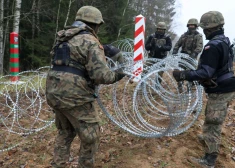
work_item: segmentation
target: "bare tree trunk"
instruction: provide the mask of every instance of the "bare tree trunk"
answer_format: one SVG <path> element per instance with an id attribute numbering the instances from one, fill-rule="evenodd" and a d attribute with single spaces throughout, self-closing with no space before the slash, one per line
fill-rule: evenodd
<path id="1" fill-rule="evenodd" d="M 59 18 L 60 9 L 61 1 L 63 0 L 60 0 L 59 3 L 58 11 L 57 12 L 57 16 L 56 27 L 56 31 L 55 35 L 54 44 L 56 43 L 56 35 L 58 30 L 58 26 Z"/>
<path id="2" fill-rule="evenodd" d="M 127 0 L 127 2 L 122 14 L 121 23 L 122 23 L 126 10 L 129 4 L 129 0 Z M 122 28 L 126 26 L 127 25 L 120 27 L 118 33 L 117 40 L 119 38 Z M 121 24 L 120 23 L 120 25 L 121 25 Z M 129 24 L 128 23 L 128 25 L 129 25 Z"/>
<path id="3" fill-rule="evenodd" d="M 36 5 L 36 0 L 33 0 L 32 9 L 31 7 L 32 15 L 32 44 L 33 42 L 32 47 L 32 53 L 34 56 L 34 41 L 33 43 L 35 36 L 35 26 L 36 28 L 35 23 L 35 19 Z"/>
<path id="4" fill-rule="evenodd" d="M 4 41 L 4 45 L 3 43 L 4 48 L 3 48 L 5 52 L 5 47 L 7 39 L 9 42 L 9 20 L 12 18 L 7 18 L 6 23 L 5 30 Z M 5 7 L 7 9 L 6 16 L 10 16 L 9 15 L 10 11 L 9 13 L 10 9 L 9 0 L 6 0 Z"/>
<path id="5" fill-rule="evenodd" d="M 75 0 L 70 0 L 68 10 L 66 19 L 64 24 L 64 28 L 66 26 L 68 19 L 70 13 L 71 5 Z"/>
<path id="6" fill-rule="evenodd" d="M 7 18 L 6 22 L 5 31 L 3 45 L 3 58 L 2 62 L 4 63 L 4 57 L 6 42 L 9 42 L 9 22 L 10 18 Z M 6 16 L 9 16 L 10 10 L 9 0 L 6 0 L 5 7 L 7 9 Z M 8 72 L 7 70 L 6 73 Z"/>
<path id="7" fill-rule="evenodd" d="M 3 73 L 3 66 L 4 50 L 4 39 L 3 35 L 4 25 L 3 27 L 4 23 L 4 18 L 3 20 L 4 16 L 4 0 L 0 0 L 0 75 L 4 74 Z"/>
<path id="8" fill-rule="evenodd" d="M 38 0 L 37 11 L 37 25 L 38 29 L 37 34 L 39 38 L 40 35 L 40 14 L 41 4 L 41 0 Z"/>
<path id="9" fill-rule="evenodd" d="M 19 0 L 15 0 L 15 10 L 14 14 L 13 27 L 13 32 L 19 33 L 19 29 L 20 19 L 21 3 L 23 1 Z"/>

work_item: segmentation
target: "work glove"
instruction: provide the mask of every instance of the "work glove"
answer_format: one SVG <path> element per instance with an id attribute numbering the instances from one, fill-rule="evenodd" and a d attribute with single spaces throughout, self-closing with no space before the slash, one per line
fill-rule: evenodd
<path id="1" fill-rule="evenodd" d="M 151 41 L 151 46 L 155 46 L 156 44 L 155 39 L 153 37 Z"/>
<path id="2" fill-rule="evenodd" d="M 116 81 L 118 81 L 125 77 L 127 75 L 123 73 L 116 73 Z"/>
<path id="3" fill-rule="evenodd" d="M 164 48 L 160 45 L 156 45 L 156 48 L 161 49 L 162 49 Z"/>
<path id="4" fill-rule="evenodd" d="M 172 54 L 175 55 L 178 53 L 176 50 L 173 50 Z"/>
<path id="5" fill-rule="evenodd" d="M 189 76 L 189 71 L 188 70 L 184 71 L 175 70 L 174 72 L 173 70 L 173 76 L 177 82 L 185 80 L 187 80 Z"/>
<path id="6" fill-rule="evenodd" d="M 192 53 L 190 56 L 191 58 L 196 59 L 197 59 L 197 54 L 196 53 Z"/>

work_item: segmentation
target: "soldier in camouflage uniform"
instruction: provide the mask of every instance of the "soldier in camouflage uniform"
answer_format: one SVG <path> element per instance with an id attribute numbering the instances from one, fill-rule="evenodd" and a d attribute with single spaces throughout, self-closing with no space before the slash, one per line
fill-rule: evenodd
<path id="1" fill-rule="evenodd" d="M 202 15 L 200 22 L 200 26 L 203 30 L 206 37 L 209 42 L 205 46 L 203 51 L 200 57 L 200 62 L 198 66 L 197 70 L 186 71 L 174 71 L 173 74 L 174 78 L 178 81 L 186 80 L 191 81 L 198 80 L 204 87 L 205 91 L 208 95 L 208 100 L 205 113 L 205 121 L 203 127 L 203 134 L 200 134 L 198 137 L 200 141 L 203 145 L 205 149 L 205 155 L 200 159 L 192 157 L 188 160 L 195 164 L 199 165 L 203 167 L 214 168 L 217 157 L 218 156 L 220 143 L 222 126 L 227 114 L 227 110 L 228 104 L 232 99 L 235 99 L 235 78 L 233 74 L 233 58 L 234 56 L 232 48 L 229 38 L 224 35 L 224 31 L 223 27 L 224 23 L 224 19 L 221 13 L 217 11 L 211 11 Z"/>
<path id="2" fill-rule="evenodd" d="M 58 134 L 55 140 L 54 157 L 53 156 L 52 166 L 56 168 L 65 168 L 70 155 L 70 147 L 72 142 L 76 135 L 78 135 L 81 141 L 78 164 L 80 168 L 94 168 L 94 157 L 98 147 L 100 134 L 99 120 L 97 112 L 94 108 L 95 93 L 94 86 L 100 84 L 111 84 L 123 78 L 126 75 L 110 71 L 106 64 L 103 47 L 100 43 L 96 34 L 97 34 L 100 25 L 104 23 L 101 12 L 97 8 L 90 6 L 84 6 L 78 10 L 75 21 L 72 26 L 69 26 L 57 33 L 57 42 L 52 51 L 52 67 L 48 74 L 46 84 L 46 97 L 48 103 L 55 113 L 55 122 L 58 130 Z"/>
<path id="3" fill-rule="evenodd" d="M 188 24 L 187 22 L 188 31 L 182 35 L 181 36 L 175 45 L 173 50 L 173 54 L 177 54 L 180 47 L 182 48 L 181 50 L 181 54 L 182 53 L 188 54 L 191 58 L 197 59 L 198 54 L 202 51 L 203 46 L 203 42 L 202 35 L 196 30 L 198 26 L 198 22 L 197 19 L 191 18 L 193 19 L 189 19 Z"/>
<path id="4" fill-rule="evenodd" d="M 147 40 L 145 45 L 145 49 L 148 51 L 150 51 L 149 56 L 149 58 L 155 58 L 162 59 L 166 57 L 168 53 L 168 51 L 170 51 L 172 47 L 172 44 L 170 36 L 166 35 L 165 34 L 166 30 L 166 26 L 165 22 L 159 22 L 157 25 L 157 29 L 155 33 L 149 36 Z M 162 77 L 163 75 L 163 71 L 162 71 L 157 74 Z M 158 80 L 161 84 L 161 79 L 159 78 L 158 77 L 156 81 L 158 84 Z"/>
<path id="5" fill-rule="evenodd" d="M 171 50 L 172 46 L 172 44 L 170 36 L 166 35 L 165 36 L 166 26 L 165 22 L 159 22 L 157 25 L 157 29 L 155 33 L 149 36 L 147 40 L 145 45 L 145 49 L 148 51 L 150 51 L 149 56 L 151 58 L 157 58 L 162 59 L 166 57 L 167 56 L 167 52 Z"/>

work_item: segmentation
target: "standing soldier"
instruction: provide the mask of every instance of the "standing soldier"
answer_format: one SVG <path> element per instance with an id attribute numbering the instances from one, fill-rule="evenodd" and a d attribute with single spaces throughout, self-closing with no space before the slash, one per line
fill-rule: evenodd
<path id="1" fill-rule="evenodd" d="M 81 141 L 78 164 L 82 168 L 94 168 L 95 154 L 98 148 L 100 133 L 98 114 L 94 108 L 95 95 L 94 86 L 100 84 L 111 84 L 123 78 L 124 74 L 112 72 L 106 65 L 103 46 L 99 42 L 97 35 L 100 25 L 104 23 L 101 12 L 97 8 L 90 6 L 84 6 L 79 9 L 76 15 L 76 19 L 72 26 L 67 27 L 57 33 L 57 41 L 52 52 L 52 67 L 48 74 L 46 84 L 46 95 L 48 103 L 55 113 L 55 121 L 58 132 L 55 142 L 54 153 L 52 164 L 53 167 L 58 168 L 65 168 L 70 155 L 70 147 L 72 142 L 76 135 L 78 135 Z"/>
<path id="2" fill-rule="evenodd" d="M 198 54 L 202 51 L 203 45 L 203 43 L 202 34 L 201 34 L 196 30 L 198 27 L 198 20 L 194 18 L 191 19 L 190 18 L 187 24 L 188 30 L 188 31 L 182 35 L 181 35 L 180 39 L 179 39 L 174 47 L 173 52 L 173 54 L 177 54 L 180 47 L 182 48 L 181 50 L 181 54 L 182 53 L 188 54 L 191 58 L 196 59 L 197 59 Z"/>
<path id="3" fill-rule="evenodd" d="M 200 159 L 194 158 L 190 158 L 189 161 L 201 166 L 210 168 L 214 168 L 216 160 L 218 156 L 221 136 L 221 132 L 222 126 L 227 114 L 228 103 L 235 98 L 235 78 L 233 75 L 233 56 L 234 58 L 232 47 L 229 38 L 224 35 L 224 31 L 223 27 L 224 23 L 224 19 L 221 13 L 217 11 L 211 11 L 202 15 L 200 22 L 200 27 L 202 28 L 207 40 L 210 40 L 205 46 L 203 51 L 200 57 L 200 62 L 198 66 L 197 70 L 174 71 L 173 74 L 174 78 L 178 81 L 181 81 L 185 80 L 190 81 L 198 80 L 204 87 L 205 91 L 208 95 L 208 99 L 205 114 L 205 121 L 203 127 L 203 134 L 197 136 L 204 147 L 205 151 L 205 155 Z"/>
<path id="4" fill-rule="evenodd" d="M 157 29 L 155 33 L 149 36 L 147 40 L 145 45 L 145 49 L 148 51 L 150 51 L 149 56 L 151 58 L 157 58 L 162 59 L 166 57 L 167 55 L 167 51 L 170 51 L 172 47 L 171 37 L 165 35 L 166 30 L 166 26 L 165 22 L 159 22 L 157 25 Z"/>
<path id="5" fill-rule="evenodd" d="M 149 56 L 149 58 L 155 58 L 162 59 L 166 57 L 168 53 L 168 51 L 170 51 L 172 47 L 172 44 L 170 36 L 166 35 L 165 36 L 166 30 L 166 26 L 165 22 L 159 22 L 157 25 L 157 29 L 155 33 L 149 36 L 147 40 L 145 45 L 145 49 L 148 51 L 150 51 Z M 161 79 L 157 77 L 156 83 L 157 82 L 158 84 L 158 80 L 160 84 L 161 83 Z M 161 78 L 163 74 L 163 71 L 162 71 L 158 73 Z"/>

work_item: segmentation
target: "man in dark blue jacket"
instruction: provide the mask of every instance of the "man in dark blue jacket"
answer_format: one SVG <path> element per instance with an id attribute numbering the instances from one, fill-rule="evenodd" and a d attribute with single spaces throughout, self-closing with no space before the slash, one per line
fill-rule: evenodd
<path id="1" fill-rule="evenodd" d="M 203 134 L 199 135 L 198 137 L 200 141 L 204 145 L 205 149 L 205 155 L 201 159 L 191 158 L 188 160 L 196 164 L 200 164 L 201 166 L 213 168 L 215 164 L 219 151 L 220 142 L 222 125 L 226 117 L 227 113 L 227 108 L 228 104 L 231 100 L 235 98 L 235 78 L 233 75 L 233 53 L 229 38 L 224 35 L 224 31 L 223 27 L 224 23 L 224 19 L 221 13 L 217 11 L 211 11 L 202 15 L 200 22 L 200 27 L 202 28 L 207 40 L 210 40 L 205 46 L 201 55 L 199 63 L 197 70 L 185 71 L 174 71 L 173 74 L 174 78 L 178 81 L 184 81 L 182 80 L 193 81 L 197 80 L 205 87 L 205 91 L 208 95 L 208 100 L 205 113 L 205 122 L 203 126 Z"/>

